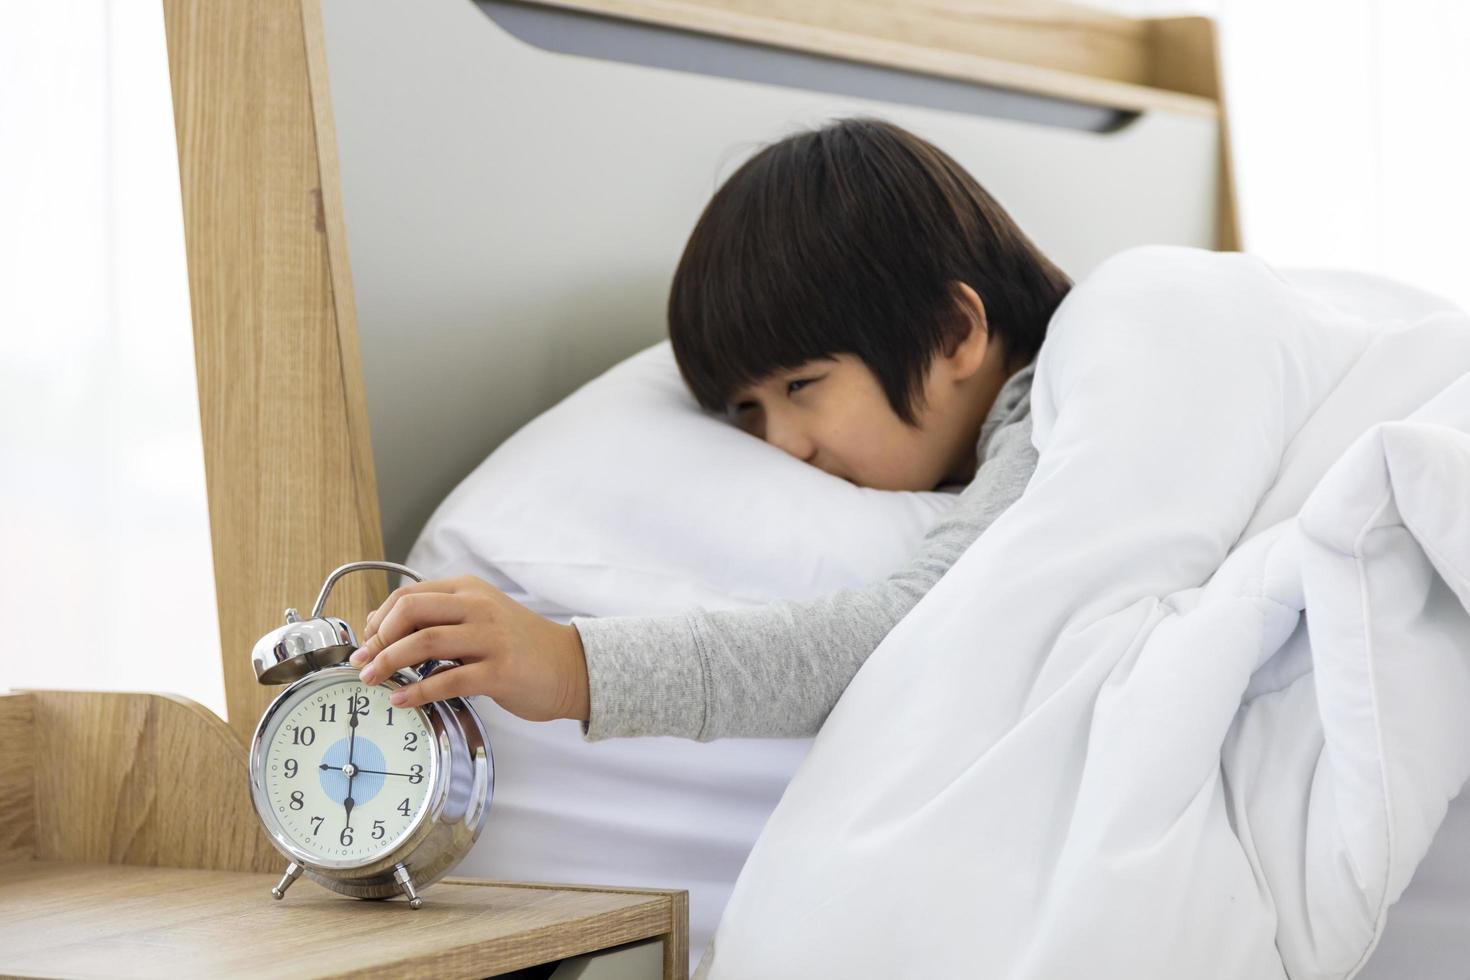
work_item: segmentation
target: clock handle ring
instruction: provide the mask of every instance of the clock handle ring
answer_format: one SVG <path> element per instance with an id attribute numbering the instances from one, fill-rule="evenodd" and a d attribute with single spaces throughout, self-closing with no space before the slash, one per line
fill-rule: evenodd
<path id="1" fill-rule="evenodd" d="M 311 614 L 312 619 L 320 617 L 333 587 L 338 579 L 350 572 L 359 570 L 374 569 L 397 572 L 419 582 L 423 582 L 423 577 L 408 567 L 394 562 L 369 560 L 351 562 L 340 566 L 332 571 L 324 583 Z"/>

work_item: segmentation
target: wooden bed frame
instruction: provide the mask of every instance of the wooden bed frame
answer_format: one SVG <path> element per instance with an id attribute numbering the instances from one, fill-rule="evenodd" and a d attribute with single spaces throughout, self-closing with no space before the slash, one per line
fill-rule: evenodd
<path id="1" fill-rule="evenodd" d="M 228 723 L 246 737 L 275 691 L 257 684 L 246 662 L 254 640 L 282 621 L 283 609 L 311 601 L 329 570 L 349 560 L 383 558 L 384 546 L 326 56 L 321 0 L 163 0 L 175 117 Z M 1127 110 L 1162 108 L 1212 117 L 1219 126 L 1218 248 L 1240 248 L 1214 24 L 1206 18 L 1129 19 L 1053 0 L 855 3 L 842 0 L 551 0 L 550 6 Z M 358 625 L 386 596 L 386 576 L 350 575 L 334 590 L 332 612 Z"/>

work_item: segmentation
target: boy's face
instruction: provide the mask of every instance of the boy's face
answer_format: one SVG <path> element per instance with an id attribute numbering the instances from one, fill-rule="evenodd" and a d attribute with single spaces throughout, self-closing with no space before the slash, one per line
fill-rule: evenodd
<path id="1" fill-rule="evenodd" d="M 918 427 L 907 426 L 893 410 L 876 376 L 861 359 L 850 353 L 808 362 L 794 369 L 780 371 L 736 393 L 730 400 L 730 417 L 738 426 L 797 458 L 860 486 L 894 490 L 930 490 L 947 483 L 966 483 L 973 477 L 979 427 L 1007 376 L 999 369 L 1004 360 L 1001 344 L 988 344 L 984 329 L 976 331 L 951 355 L 937 355 L 932 361 L 923 390 L 926 402 L 917 410 Z"/>

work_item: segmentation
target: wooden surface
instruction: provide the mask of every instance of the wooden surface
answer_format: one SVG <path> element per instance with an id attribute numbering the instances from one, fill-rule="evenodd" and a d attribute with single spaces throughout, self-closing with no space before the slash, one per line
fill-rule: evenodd
<path id="1" fill-rule="evenodd" d="M 985 83 L 1126 110 L 1158 108 L 1213 115 L 1217 106 L 1212 99 L 1152 85 L 1154 51 L 1148 22 L 1052 0 L 921 3 L 915 0 L 807 0 L 796 4 L 786 0 L 530 0 L 538 4 L 621 18 L 950 78 Z"/>
<path id="2" fill-rule="evenodd" d="M 70 691 L 26 691 L 0 695 L 0 737 L 34 750 L 7 754 L 36 760 L 31 766 L 0 762 L 0 882 L 0 974 L 64 976 L 487 976 L 647 938 L 663 939 L 665 978 L 688 976 L 687 891 L 446 879 L 423 888 L 424 907 L 412 911 L 404 901 L 366 902 L 334 894 L 302 876 L 279 902 L 269 895 L 286 863 L 266 838 L 249 801 L 246 751 L 234 732 L 208 710 L 186 699 L 154 694 Z"/>
<path id="3" fill-rule="evenodd" d="M 320 0 L 301 0 L 302 25 L 317 156 L 321 214 L 331 273 L 331 296 L 339 350 L 344 406 L 353 473 L 352 501 L 365 546 L 375 559 L 383 557 L 380 509 L 358 332 L 356 306 L 342 198 L 335 123 L 332 108 Z M 376 606 L 386 599 L 387 590 L 372 590 Z"/>
<path id="4" fill-rule="evenodd" d="M 638 5 L 649 11 L 667 11 L 682 6 L 718 10 L 730 14 L 786 20 L 834 31 L 877 37 L 925 48 L 957 51 L 1066 72 L 1139 84 L 1149 84 L 1146 26 L 1136 20 L 1080 4 L 1049 0 L 780 0 L 639 0 Z M 632 0 L 615 0 L 622 7 L 634 6 Z M 601 0 L 611 7 L 614 0 Z"/>
<path id="5" fill-rule="evenodd" d="M 35 853 L 34 763 L 38 753 L 22 749 L 34 744 L 33 700 L 29 695 L 11 694 L 0 697 L 0 744 L 15 748 L 0 754 L 0 863 L 31 858 Z"/>
<path id="6" fill-rule="evenodd" d="M 684 933 L 673 900 L 684 893 L 453 881 L 430 886 L 421 909 L 413 910 L 403 901 L 368 902 L 344 898 L 302 879 L 278 902 L 269 895 L 276 875 L 59 862 L 28 861 L 0 865 L 0 972 L 27 975 L 94 977 L 484 977 L 637 940 Z M 680 952 L 668 978 L 687 975 L 687 952 Z"/>
<path id="7" fill-rule="evenodd" d="M 341 228 L 337 172 L 321 168 L 315 120 L 329 108 L 310 93 L 303 11 L 298 0 L 164 0 L 164 10 L 175 119 L 223 668 L 229 723 L 244 737 L 277 690 L 257 684 L 248 661 L 255 639 L 282 623 L 288 605 L 308 610 L 328 573 L 343 562 L 382 558 L 381 534 L 356 337 L 345 241 L 329 246 L 329 230 Z M 357 627 L 388 593 L 384 572 L 348 575 L 334 590 L 328 610 Z"/>
<path id="8" fill-rule="evenodd" d="M 30 840 L 29 854 L 11 846 L 9 856 L 33 856 L 39 859 L 243 871 L 279 871 L 285 864 L 262 830 L 249 799 L 246 750 L 233 731 L 211 712 L 188 699 L 145 693 L 32 691 L 0 695 L 0 731 L 13 739 L 6 744 L 36 746 L 38 751 L 10 754 L 35 758 L 34 772 L 0 774 L 6 837 Z"/>

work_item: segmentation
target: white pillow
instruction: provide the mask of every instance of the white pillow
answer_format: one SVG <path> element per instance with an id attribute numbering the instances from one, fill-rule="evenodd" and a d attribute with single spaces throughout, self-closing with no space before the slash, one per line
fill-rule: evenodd
<path id="1" fill-rule="evenodd" d="M 810 597 L 884 578 L 915 554 L 926 529 L 955 502 L 953 493 L 881 491 L 857 486 L 805 464 L 698 407 L 679 374 L 666 340 L 619 363 L 529 423 L 496 449 L 438 506 L 408 558 L 409 567 L 458 570 L 478 575 L 548 615 L 646 615 Z"/>
<path id="2" fill-rule="evenodd" d="M 697 604 L 716 609 L 821 594 L 880 579 L 908 562 L 929 526 L 955 502 L 954 494 L 880 491 L 857 487 L 803 463 L 699 409 L 679 375 L 667 341 L 637 354 L 598 377 L 517 432 L 461 483 L 433 514 L 406 563 L 431 579 L 474 573 L 534 610 L 564 623 L 573 615 L 646 615 L 681 611 Z M 472 699 L 489 735 L 497 780 L 485 832 L 454 873 L 484 878 L 688 889 L 688 966 L 692 972 L 715 929 L 748 852 L 810 745 L 811 739 L 726 739 L 705 743 L 670 737 L 584 741 L 578 721 L 527 722 L 487 698 Z"/>

